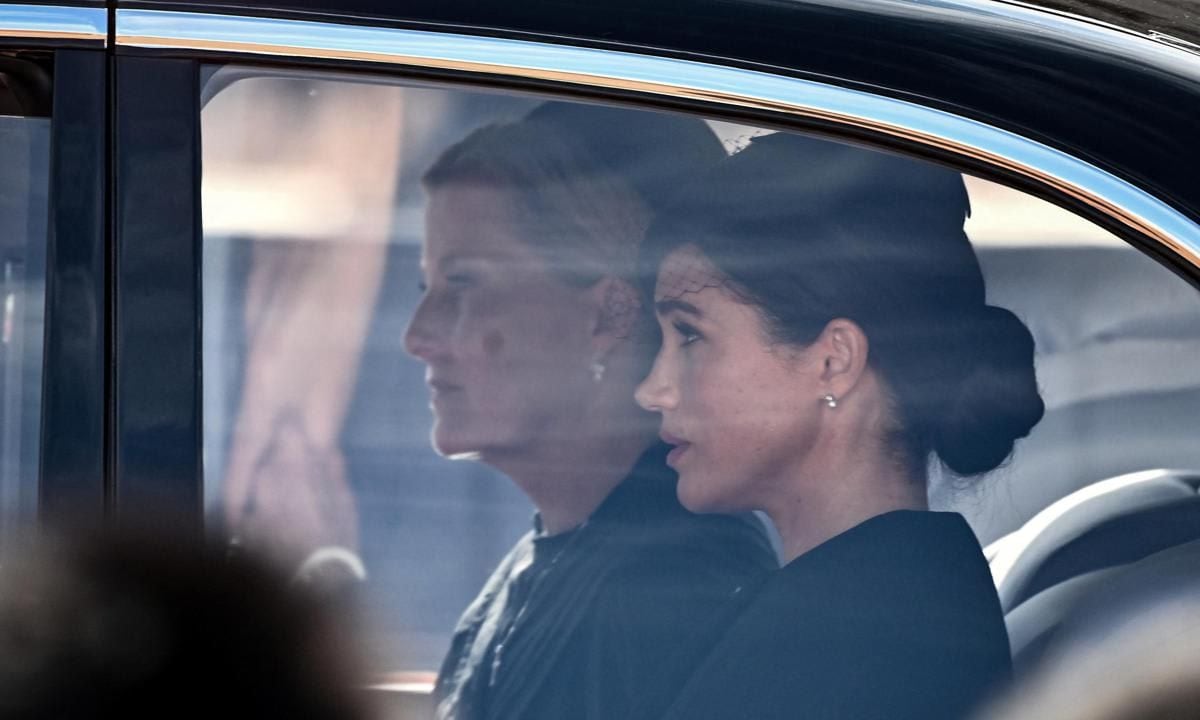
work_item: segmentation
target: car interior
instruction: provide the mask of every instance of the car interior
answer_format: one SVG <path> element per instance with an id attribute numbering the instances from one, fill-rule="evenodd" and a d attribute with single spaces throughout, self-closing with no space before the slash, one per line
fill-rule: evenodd
<path id="1" fill-rule="evenodd" d="M 1200 449 L 1191 442 L 1188 420 L 1200 409 L 1200 379 L 1182 359 L 1200 348 L 1200 312 L 1192 288 L 1134 250 L 1121 248 L 1035 248 L 983 248 L 980 254 L 994 302 L 1028 312 L 1040 352 L 1039 367 L 1047 398 L 1055 398 L 1055 383 L 1076 383 L 1082 398 L 1063 394 L 1031 437 L 1020 443 L 1011 463 L 974 487 L 960 488 L 952 478 L 932 488 L 934 507 L 963 511 L 985 543 L 1009 624 L 1014 656 L 1022 668 L 1034 662 L 1069 616 L 1076 600 L 1095 594 L 1134 564 L 1152 578 L 1154 557 L 1188 545 L 1200 553 L 1200 471 L 1177 468 L 1200 468 Z M 419 256 L 415 244 L 398 244 L 389 249 L 387 278 L 364 353 L 364 367 L 345 433 L 355 487 L 372 499 L 363 508 L 365 551 L 375 567 L 391 566 L 375 576 L 412 601 L 404 615 L 430 618 L 420 636 L 437 638 L 437 622 L 453 622 L 454 605 L 444 600 L 448 583 L 468 594 L 471 584 L 464 576 L 486 574 L 494 559 L 446 544 L 447 527 L 474 534 L 481 545 L 499 546 L 524 531 L 532 511 L 522 497 L 492 471 L 473 463 L 447 463 L 427 449 L 428 411 L 420 402 L 389 402 L 388 397 L 422 397 L 421 369 L 404 354 L 399 340 L 417 298 L 409 280 L 418 274 Z M 1080 278 L 1102 272 L 1116 290 L 1141 301 L 1096 308 L 1093 327 L 1072 327 L 1079 319 L 1046 317 L 1045 309 L 1071 307 L 1056 301 L 1050 279 Z M 1126 344 L 1174 354 L 1175 362 L 1154 378 L 1123 378 Z M 1077 382 L 1079 372 L 1114 378 L 1111 394 L 1104 395 L 1093 382 Z M 1178 311 L 1177 317 L 1161 318 L 1164 310 Z M 400 478 L 395 468 L 411 469 Z"/>
<path id="2" fill-rule="evenodd" d="M 1037 370 L 1047 414 L 1006 465 L 974 484 L 931 470 L 930 507 L 963 512 L 985 545 L 1009 623 L 1012 647 L 1019 669 L 1033 667 L 1090 600 L 1131 573 L 1166 585 L 1183 555 L 1198 552 L 1200 453 L 1191 424 L 1200 413 L 1200 367 L 1190 360 L 1200 351 L 1200 308 L 1194 287 L 1157 262 L 1096 226 L 1025 194 L 969 177 L 973 210 L 968 229 L 984 271 L 990 303 L 1010 308 L 1028 324 L 1035 338 Z M 528 528 L 532 509 L 512 485 L 477 463 L 447 462 L 428 449 L 429 418 L 420 364 L 404 354 L 401 341 L 408 318 L 416 305 L 422 201 L 418 175 L 439 151 L 474 126 L 522 114 L 538 100 L 514 94 L 451 91 L 419 86 L 410 88 L 404 152 L 383 274 L 341 436 L 350 481 L 360 502 L 362 551 L 373 587 L 367 602 L 376 628 L 373 659 L 379 668 L 428 671 L 436 668 L 452 624 L 509 544 Z M 254 232 L 237 233 L 223 227 L 206 235 L 206 394 L 210 505 L 218 502 L 221 459 L 235 440 L 233 426 L 245 349 L 231 330 L 245 298 L 246 273 L 257 239 Z M 206 113 L 243 81 L 256 82 L 253 69 L 230 67 L 213 71 Z M 715 121 L 711 126 L 731 152 L 762 129 Z M 286 89 L 288 73 L 268 72 L 264 80 Z"/>
<path id="3" fill-rule="evenodd" d="M 1200 562 L 1200 464 L 1191 421 L 1200 405 L 1200 379 L 1193 359 L 1200 348 L 1200 323 L 1194 289 L 1131 248 L 1055 249 L 1014 257 L 1017 253 L 983 254 L 990 290 L 1013 306 L 1027 309 L 1039 351 L 1039 375 L 1049 402 L 1047 416 L 983 496 L 958 503 L 983 538 L 992 537 L 987 552 L 1007 620 L 1017 673 L 1027 673 L 1088 614 L 1119 607 L 1117 588 L 1137 576 L 1142 595 L 1164 592 L 1188 578 L 1180 569 Z M 1054 313 L 1073 305 L 1076 316 Z"/>

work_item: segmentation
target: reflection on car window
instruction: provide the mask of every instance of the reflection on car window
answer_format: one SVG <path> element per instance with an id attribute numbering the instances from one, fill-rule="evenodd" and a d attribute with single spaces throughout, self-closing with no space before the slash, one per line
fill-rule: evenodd
<path id="1" fill-rule="evenodd" d="M 0 202 L 0 368 L 0 543 L 34 513 L 37 495 L 38 457 L 41 411 L 42 350 L 48 206 L 49 118 L 0 116 Z M 5 93 L 0 85 L 0 98 Z"/>
<path id="2" fill-rule="evenodd" d="M 594 383 L 623 382 L 632 390 L 645 372 L 633 359 L 613 360 L 571 325 L 556 325 L 563 309 L 626 261 L 630 275 L 599 290 L 610 310 L 643 303 L 632 267 L 641 233 L 670 202 L 671 191 L 705 172 L 701 163 L 666 167 L 652 149 L 702 127 L 715 164 L 767 132 L 732 123 L 625 110 L 619 132 L 562 133 L 560 123 L 612 127 L 614 108 L 561 102 L 549 120 L 541 97 L 401 83 L 369 76 L 215 68 L 202 117 L 205 479 L 209 524 L 300 567 L 320 548 L 338 548 L 361 561 L 378 671 L 438 670 L 458 623 L 498 565 L 557 558 L 564 548 L 531 540 L 527 555 L 509 553 L 530 530 L 537 490 L 508 481 L 529 466 L 496 458 L 495 447 L 516 447 L 521 438 L 559 434 L 556 448 L 611 442 L 626 474 L 659 430 L 652 426 L 643 448 L 623 437 L 584 437 L 561 419 Z M 930 506 L 961 512 L 984 545 L 1011 533 L 1050 503 L 1105 478 L 1147 469 L 1200 467 L 1190 428 L 1200 413 L 1200 372 L 1190 360 L 1200 348 L 1200 311 L 1193 288 L 1112 235 L 1048 203 L 991 182 L 965 177 L 971 208 L 966 231 L 983 272 L 989 304 L 1010 309 L 1032 332 L 1044 417 L 1003 466 L 969 488 L 949 471 L 932 469 Z M 578 255 L 574 243 L 617 236 L 631 238 L 597 255 Z M 674 119 L 676 129 L 650 143 L 635 134 L 660 132 L 657 122 L 635 122 L 637 116 Z M 486 404 L 463 406 L 467 382 L 484 384 Z M 561 167 L 582 167 L 584 180 L 544 181 Z M 472 343 L 477 355 L 443 363 L 455 343 Z M 549 331 L 560 340 L 551 353 L 529 339 Z M 542 469 L 563 471 L 563 457 L 539 456 Z M 566 269 L 561 281 L 546 282 L 544 267 Z M 697 542 L 739 529 L 698 530 Z M 523 169 L 530 158 L 546 158 L 553 168 Z M 758 563 L 753 537 L 741 562 Z M 614 311 L 603 317 L 609 329 L 626 320 Z M 631 343 L 641 330 L 630 324 L 619 332 Z M 491 256 L 466 257 L 486 240 Z M 599 474 L 608 470 L 596 456 L 585 456 Z M 645 173 L 663 176 L 647 190 Z M 519 358 L 501 369 L 495 357 Z M 492 451 L 490 463 L 470 460 Z"/>

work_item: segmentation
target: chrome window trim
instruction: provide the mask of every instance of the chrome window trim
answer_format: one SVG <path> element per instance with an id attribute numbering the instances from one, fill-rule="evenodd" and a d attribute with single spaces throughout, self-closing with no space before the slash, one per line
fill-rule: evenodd
<path id="1" fill-rule="evenodd" d="M 842 125 L 935 148 L 1028 178 L 1104 215 L 1162 245 L 1200 272 L 1200 226 L 1176 209 L 1138 187 L 1078 158 L 1011 132 L 933 108 L 852 89 L 712 63 L 541 42 L 406 29 L 357 26 L 314 21 L 151 10 L 117 10 L 116 45 L 129 47 L 349 61 L 484 74 L 703 101 L 711 105 L 764 110 Z"/>
<path id="2" fill-rule="evenodd" d="M 39 5 L 25 5 L 0 3 L 0 39 L 23 39 L 75 41 L 98 44 L 107 47 L 108 15 L 106 9 Z"/>

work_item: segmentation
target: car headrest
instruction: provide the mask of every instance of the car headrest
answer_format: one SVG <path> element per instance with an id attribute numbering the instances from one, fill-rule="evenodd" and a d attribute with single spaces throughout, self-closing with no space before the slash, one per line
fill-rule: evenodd
<path id="1" fill-rule="evenodd" d="M 1082 574 L 1048 588 L 1031 597 L 1005 615 L 1016 675 L 1020 677 L 1036 671 L 1043 657 L 1062 645 L 1089 639 L 1110 632 L 1114 621 L 1144 614 L 1146 606 L 1175 593 L 1194 595 L 1200 591 L 1195 571 L 1200 565 L 1200 540 L 1194 540 L 1155 553 L 1135 562 Z"/>
<path id="2" fill-rule="evenodd" d="M 1007 613 L 1035 590 L 1035 581 L 1047 562 L 1061 549 L 1085 534 L 1118 517 L 1195 498 L 1200 481 L 1200 472 L 1175 470 L 1151 470 L 1109 478 L 1080 489 L 1048 506 L 1015 531 L 989 545 L 986 551 L 1003 608 Z"/>

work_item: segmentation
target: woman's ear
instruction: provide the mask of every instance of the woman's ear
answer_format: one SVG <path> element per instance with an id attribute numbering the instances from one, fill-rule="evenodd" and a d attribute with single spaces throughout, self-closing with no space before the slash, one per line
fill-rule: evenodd
<path id="1" fill-rule="evenodd" d="M 613 276 L 605 276 L 588 289 L 593 310 L 592 333 L 593 342 L 597 355 L 606 354 L 619 341 L 626 340 L 633 334 L 641 307 L 641 296 L 631 283 Z"/>
<path id="2" fill-rule="evenodd" d="M 820 374 L 820 379 L 830 395 L 839 399 L 850 393 L 859 383 L 866 369 L 869 351 L 869 341 L 865 333 L 857 323 L 845 318 L 836 318 L 828 323 L 814 345 L 820 353 L 818 357 L 823 363 Z"/>

